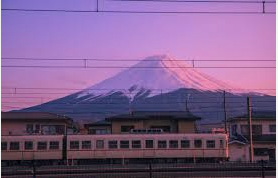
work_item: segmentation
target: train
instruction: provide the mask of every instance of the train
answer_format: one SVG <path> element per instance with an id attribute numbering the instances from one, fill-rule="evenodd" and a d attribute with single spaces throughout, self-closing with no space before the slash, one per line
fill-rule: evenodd
<path id="1" fill-rule="evenodd" d="M 130 133 L 128 134 L 87 135 L 41 135 L 1 136 L 1 158 L 2 164 L 19 164 L 23 162 L 34 161 L 44 164 L 71 164 L 100 163 L 119 163 L 123 164 L 137 162 L 179 162 L 228 161 L 228 138 L 226 134 L 211 134 L 213 133 L 200 134 L 196 133 L 192 134 L 174 134 L 176 133 L 163 134 L 159 133 L 155 134 L 138 134 Z"/>

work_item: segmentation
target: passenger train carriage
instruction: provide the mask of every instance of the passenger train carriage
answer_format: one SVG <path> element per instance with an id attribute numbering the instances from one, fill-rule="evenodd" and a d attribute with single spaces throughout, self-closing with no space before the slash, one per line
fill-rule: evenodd
<path id="1" fill-rule="evenodd" d="M 119 135 L 111 134 L 105 135 L 69 135 L 65 136 L 59 135 L 49 135 L 7 136 L 1 136 L 2 140 L 1 144 L 2 150 L 2 161 L 33 161 L 31 160 L 46 161 L 51 163 L 71 160 L 69 161 L 81 162 L 85 160 L 108 160 L 114 162 L 118 162 L 124 160 L 167 160 L 171 159 L 180 160 L 190 160 L 195 161 L 210 160 L 212 161 L 227 160 L 228 156 L 227 139 L 227 134 L 121 134 Z"/>

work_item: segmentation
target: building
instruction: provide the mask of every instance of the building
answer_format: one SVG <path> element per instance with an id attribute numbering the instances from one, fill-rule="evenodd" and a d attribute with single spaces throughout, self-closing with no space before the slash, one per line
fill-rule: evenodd
<path id="1" fill-rule="evenodd" d="M 188 111 L 137 111 L 127 114 L 123 114 L 107 118 L 105 120 L 111 122 L 111 134 L 118 134 L 129 133 L 131 129 L 161 129 L 167 133 L 196 133 L 196 128 L 195 121 L 201 119 L 201 118 L 193 115 Z"/>
<path id="2" fill-rule="evenodd" d="M 254 161 L 264 160 L 268 160 L 272 161 L 275 160 L 276 152 L 276 112 L 264 111 L 250 113 L 252 114 L 252 125 L 253 147 Z M 237 117 L 231 118 L 228 120 L 230 136 L 229 143 L 229 149 L 230 161 L 250 161 L 249 152 L 250 145 L 249 138 L 248 116 L 245 115 Z"/>
<path id="3" fill-rule="evenodd" d="M 111 122 L 105 121 L 106 120 L 102 120 L 92 123 L 88 124 L 84 124 L 84 128 L 86 129 L 88 134 L 110 134 L 111 132 Z"/>
<path id="4" fill-rule="evenodd" d="M 58 134 L 65 134 L 67 130 L 67 129 L 72 123 L 72 119 L 69 118 L 64 116 L 43 112 L 1 112 L 1 131 L 2 135 L 18 135 L 41 134 L 47 135 L 51 134 L 53 135 Z"/>

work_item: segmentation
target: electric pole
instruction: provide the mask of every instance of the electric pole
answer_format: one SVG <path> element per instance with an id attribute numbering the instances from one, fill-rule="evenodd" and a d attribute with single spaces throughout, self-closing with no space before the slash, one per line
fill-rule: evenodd
<path id="1" fill-rule="evenodd" d="M 247 110 L 248 120 L 249 136 L 249 144 L 250 142 L 249 152 L 250 162 L 253 162 L 253 145 L 252 130 L 252 124 L 251 105 L 250 97 L 248 95 L 247 100 Z"/>
<path id="2" fill-rule="evenodd" d="M 224 109 L 224 121 L 225 123 L 224 122 L 225 126 L 225 134 L 227 134 L 227 118 L 226 105 L 226 94 L 225 89 L 223 93 L 224 97 L 223 105 Z"/>

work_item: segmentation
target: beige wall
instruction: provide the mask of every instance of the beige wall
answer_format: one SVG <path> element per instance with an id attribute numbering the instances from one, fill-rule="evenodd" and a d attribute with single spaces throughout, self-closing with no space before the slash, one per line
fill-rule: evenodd
<path id="1" fill-rule="evenodd" d="M 58 122 L 60 121 L 55 122 L 41 121 L 17 121 L 13 120 L 13 121 L 2 120 L 1 123 L 1 135 L 7 135 L 11 134 L 12 135 L 25 135 L 27 134 L 26 129 L 26 125 L 29 124 L 34 124 L 34 128 L 35 126 L 35 124 L 46 125 L 65 125 L 65 123 L 63 122 Z"/>
<path id="2" fill-rule="evenodd" d="M 228 148 L 229 152 L 229 160 L 232 161 L 240 161 L 244 162 L 245 161 L 249 161 L 249 155 L 248 146 L 242 144 L 236 143 L 231 143 L 233 144 L 229 144 Z"/>
<path id="3" fill-rule="evenodd" d="M 277 132 L 270 132 L 269 129 L 269 125 L 276 125 L 276 121 L 274 120 L 270 120 L 260 119 L 262 120 L 257 119 L 253 119 L 252 121 L 252 125 L 262 125 L 262 134 L 274 134 Z M 248 124 L 247 119 L 245 120 L 239 120 L 233 121 L 229 123 L 229 127 L 231 130 L 231 126 L 237 124 L 237 132 L 240 133 L 241 133 L 241 130 L 240 125 L 246 125 Z"/>
<path id="4" fill-rule="evenodd" d="M 95 131 L 98 130 L 106 130 L 107 133 L 111 133 L 111 126 L 89 126 L 86 128 L 87 132 L 88 133 L 93 134 L 92 131 L 95 130 Z"/>
<path id="5" fill-rule="evenodd" d="M 149 128 L 152 126 L 170 126 L 172 134 L 173 133 L 194 133 L 195 131 L 195 126 L 194 121 L 181 121 L 165 120 L 161 120 L 158 119 L 154 120 L 147 120 L 129 121 L 116 121 L 112 122 L 112 133 L 115 134 L 120 134 L 121 132 L 121 126 L 129 126 L 133 125 L 135 129 L 140 129 Z"/>
<path id="6" fill-rule="evenodd" d="M 249 155 L 249 144 L 240 144 L 235 142 L 231 144 L 229 144 L 229 153 L 230 161 L 248 161 L 250 160 Z M 261 148 L 276 149 L 276 147 L 275 143 L 257 143 L 253 145 L 253 148 Z M 254 161 L 259 161 L 263 159 L 264 160 L 269 160 L 269 157 L 267 156 L 255 156 L 254 154 Z"/>
<path id="7" fill-rule="evenodd" d="M 143 121 L 141 120 L 139 121 L 116 121 L 112 122 L 112 133 L 115 134 L 120 134 L 121 132 L 121 126 L 129 126 L 133 125 L 135 129 L 145 128 L 143 126 Z"/>
<path id="8" fill-rule="evenodd" d="M 181 133 L 195 133 L 195 122 L 193 121 L 179 121 L 178 124 L 178 132 Z"/>
<path id="9" fill-rule="evenodd" d="M 170 126 L 171 132 L 176 133 L 178 132 L 177 121 L 167 120 L 144 120 L 143 123 L 144 127 L 142 128 L 150 128 L 152 126 Z"/>

